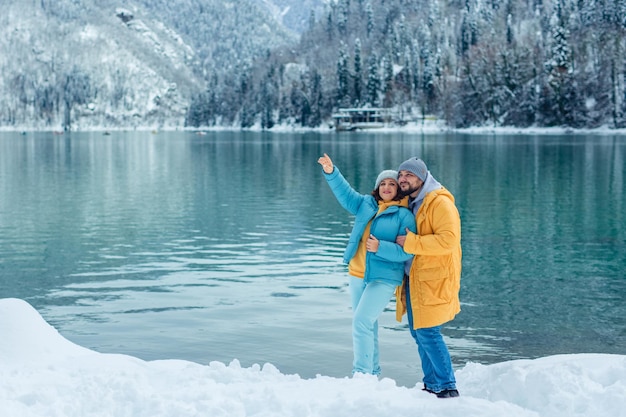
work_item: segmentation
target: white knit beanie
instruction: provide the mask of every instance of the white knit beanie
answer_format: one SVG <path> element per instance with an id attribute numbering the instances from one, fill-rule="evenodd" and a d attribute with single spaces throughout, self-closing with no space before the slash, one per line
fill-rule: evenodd
<path id="1" fill-rule="evenodd" d="M 398 173 L 398 172 L 394 170 L 383 170 L 378 176 L 376 180 L 374 189 L 378 189 L 381 182 L 385 179 L 389 178 L 394 179 L 397 183 Z"/>

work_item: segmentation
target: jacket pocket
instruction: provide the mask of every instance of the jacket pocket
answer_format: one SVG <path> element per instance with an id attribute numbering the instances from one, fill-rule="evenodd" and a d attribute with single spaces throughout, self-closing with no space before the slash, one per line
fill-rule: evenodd
<path id="1" fill-rule="evenodd" d="M 415 276 L 419 290 L 423 305 L 438 305 L 450 303 L 453 298 L 453 281 L 449 266 L 446 263 L 446 258 L 438 257 L 424 257 L 429 259 L 424 259 L 413 268 L 412 272 Z"/>

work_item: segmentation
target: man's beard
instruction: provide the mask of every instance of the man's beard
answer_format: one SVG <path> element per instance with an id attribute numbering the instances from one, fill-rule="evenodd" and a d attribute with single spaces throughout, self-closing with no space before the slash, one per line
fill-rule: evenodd
<path id="1" fill-rule="evenodd" d="M 421 188 L 421 184 L 420 186 L 413 187 L 409 186 L 409 187 L 406 191 L 401 188 L 400 190 L 403 196 L 407 196 L 417 191 Z"/>

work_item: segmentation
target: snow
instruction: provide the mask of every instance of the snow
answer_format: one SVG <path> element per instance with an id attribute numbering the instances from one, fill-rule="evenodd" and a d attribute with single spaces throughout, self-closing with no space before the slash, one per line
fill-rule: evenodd
<path id="1" fill-rule="evenodd" d="M 489 365 L 470 363 L 456 373 L 461 398 L 439 399 L 420 390 L 421 383 L 412 388 L 397 386 L 394 380 L 386 378 L 380 380 L 373 376 L 335 378 L 322 375 L 309 379 L 283 374 L 271 364 L 256 365 L 243 369 L 235 357 L 229 365 L 219 362 L 203 364 L 180 360 L 145 361 L 126 355 L 99 353 L 74 344 L 63 337 L 26 301 L 9 298 L 0 300 L 0 406 L 3 416 L 17 417 L 66 416 L 130 416 L 134 417 L 183 416 L 282 416 L 384 417 L 411 416 L 478 416 L 615 417 L 626 416 L 626 356 L 598 354 L 559 355 L 532 360 L 519 360 Z M 302 361 L 306 360 L 306 352 L 302 352 Z M 412 360 L 408 351 L 406 360 Z"/>

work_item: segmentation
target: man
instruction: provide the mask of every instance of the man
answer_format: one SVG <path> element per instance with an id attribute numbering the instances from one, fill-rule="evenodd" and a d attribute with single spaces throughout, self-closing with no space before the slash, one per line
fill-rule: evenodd
<path id="1" fill-rule="evenodd" d="M 396 295 L 397 303 L 396 317 L 399 322 L 406 311 L 411 334 L 416 341 L 424 375 L 424 390 L 442 398 L 459 397 L 449 352 L 440 332 L 440 325 L 452 320 L 460 310 L 459 298 L 461 267 L 461 226 L 460 217 L 452 194 L 441 185 L 431 174 L 422 160 L 414 157 L 404 162 L 399 166 L 398 183 L 403 193 L 409 196 L 409 209 L 416 215 L 417 234 L 407 231 L 407 236 L 398 236 L 396 242 L 403 247 L 406 252 L 414 255 L 412 260 L 407 261 L 403 285 L 398 287 Z"/>

